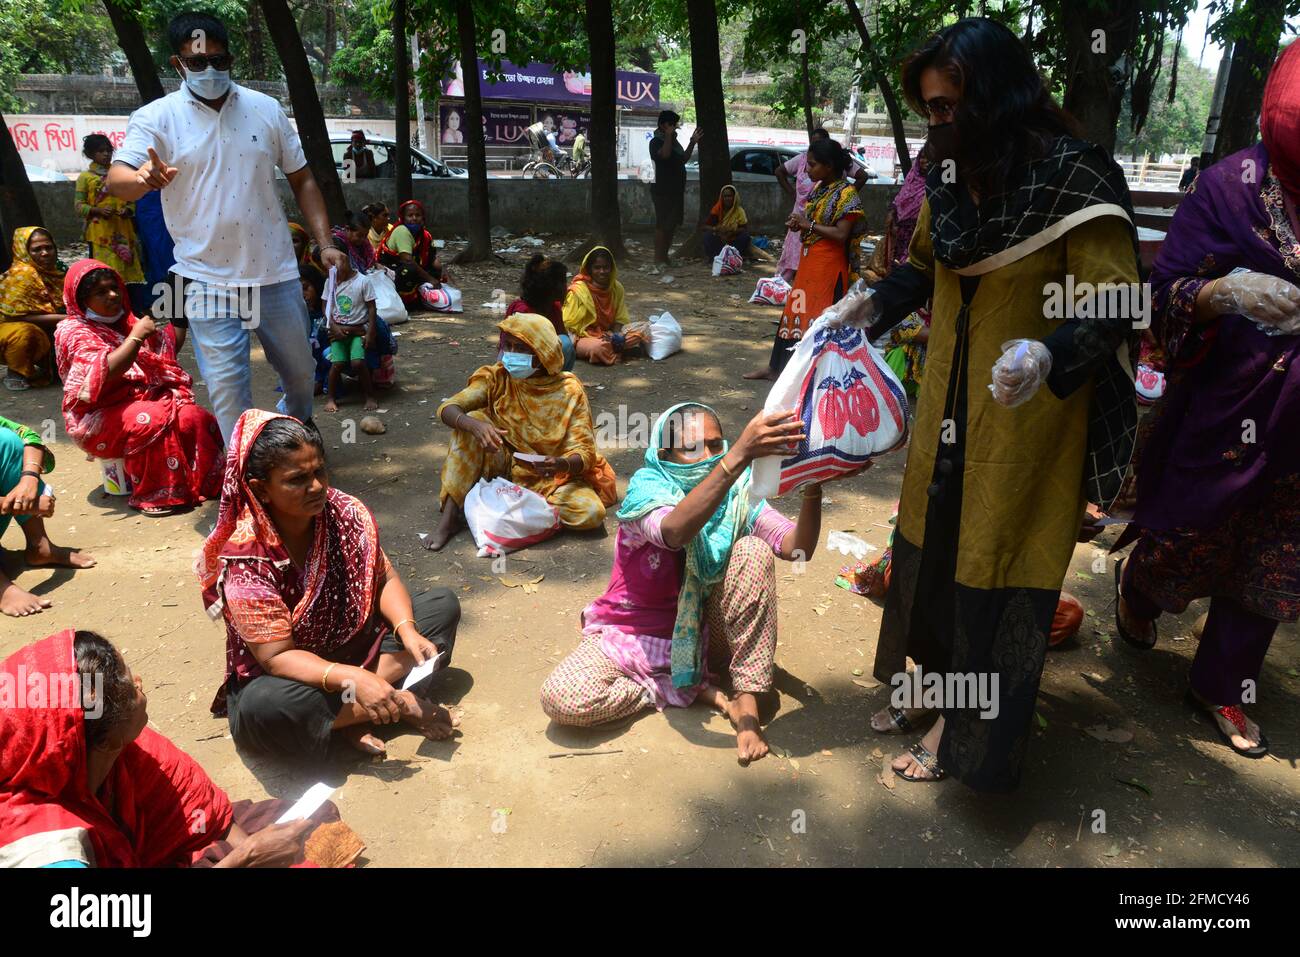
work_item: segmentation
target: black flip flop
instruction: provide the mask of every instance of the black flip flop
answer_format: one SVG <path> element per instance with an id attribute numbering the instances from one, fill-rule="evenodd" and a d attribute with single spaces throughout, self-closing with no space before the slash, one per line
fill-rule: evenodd
<path id="1" fill-rule="evenodd" d="M 1152 620 L 1152 637 L 1149 643 L 1139 640 L 1129 633 L 1123 626 L 1120 613 L 1121 595 L 1121 583 L 1125 559 L 1121 559 L 1116 562 L 1114 571 L 1115 593 L 1115 619 L 1116 629 L 1121 638 L 1130 646 L 1143 650 L 1150 650 L 1154 648 L 1158 638 L 1158 632 L 1156 622 Z"/>
<path id="2" fill-rule="evenodd" d="M 1205 705 L 1188 689 L 1184 700 L 1198 716 L 1208 721 L 1226 745 L 1239 755 L 1253 759 L 1261 759 L 1269 753 L 1268 739 L 1261 730 L 1259 744 L 1252 748 L 1242 749 L 1233 742 L 1231 736 L 1224 731 L 1214 716 L 1232 709 L 1241 715 L 1240 709 L 1233 706 L 1224 706 L 1217 708 Z M 1239 725 L 1230 714 L 1223 714 L 1237 729 L 1238 733 L 1245 737 L 1244 719 Z"/>

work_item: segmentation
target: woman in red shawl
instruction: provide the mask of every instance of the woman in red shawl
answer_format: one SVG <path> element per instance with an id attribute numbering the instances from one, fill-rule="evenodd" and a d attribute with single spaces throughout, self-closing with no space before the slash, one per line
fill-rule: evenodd
<path id="1" fill-rule="evenodd" d="M 338 814 L 332 806 L 311 818 L 252 831 L 251 819 L 267 820 L 266 807 L 287 802 L 232 803 L 196 762 L 148 725 L 147 696 L 111 642 L 92 632 L 67 630 L 20 649 L 0 663 L 0 867 L 176 867 L 207 864 L 221 867 L 286 866 L 303 859 L 303 840 L 315 824 Z"/>
<path id="2" fill-rule="evenodd" d="M 197 567 L 208 615 L 224 618 L 226 629 L 226 673 L 212 706 L 213 714 L 227 715 L 236 746 L 288 758 L 324 759 L 337 730 L 349 744 L 367 754 L 384 754 L 384 746 L 370 726 L 406 722 L 434 741 L 451 737 L 459 720 L 428 698 L 431 683 L 451 658 L 460 607 L 451 590 L 437 587 L 412 598 L 380 546 L 374 517 L 362 502 L 328 485 L 320 434 L 289 417 L 251 409 L 242 414 L 232 434 L 217 525 L 204 543 Z M 403 683 L 420 664 L 429 672 L 405 689 Z"/>
<path id="3" fill-rule="evenodd" d="M 63 295 L 68 317 L 55 331 L 56 358 L 64 386 L 62 409 L 67 432 L 77 446 L 97 458 L 123 458 L 133 489 L 128 503 L 148 515 L 165 515 L 217 496 L 220 492 L 222 442 L 216 417 L 195 403 L 191 377 L 175 360 L 183 334 L 171 325 L 157 331 L 151 317 L 134 317 L 123 278 L 103 263 L 89 259 L 76 263 L 66 275 Z"/>

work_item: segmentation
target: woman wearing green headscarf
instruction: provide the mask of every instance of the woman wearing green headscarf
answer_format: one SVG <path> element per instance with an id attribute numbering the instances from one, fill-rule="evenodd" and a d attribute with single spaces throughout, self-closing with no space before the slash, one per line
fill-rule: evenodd
<path id="1" fill-rule="evenodd" d="M 703 404 L 674 405 L 657 420 L 644 466 L 633 475 L 620 511 L 615 561 L 607 591 L 582 612 L 583 643 L 546 680 L 541 695 L 544 712 L 559 724 L 589 726 L 625 718 L 645 708 L 686 707 L 698 698 L 724 712 L 736 727 L 738 755 L 742 764 L 763 757 L 769 750 L 761 732 L 757 696 L 771 690 L 777 626 L 774 556 L 803 562 L 812 557 L 820 533 L 821 486 L 805 487 L 797 523 L 750 494 L 750 464 L 759 457 L 790 454 L 805 434 L 794 413 L 760 414 L 750 421 L 733 447 L 724 440 L 716 413 Z M 730 695 L 718 685 L 730 684 Z"/>

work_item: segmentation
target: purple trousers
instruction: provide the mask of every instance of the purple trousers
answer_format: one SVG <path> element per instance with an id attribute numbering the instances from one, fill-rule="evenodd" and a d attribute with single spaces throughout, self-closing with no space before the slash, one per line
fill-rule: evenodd
<path id="1" fill-rule="evenodd" d="M 1277 621 L 1250 612 L 1233 599 L 1217 595 L 1211 599 L 1207 620 L 1189 674 L 1189 682 L 1193 690 L 1202 700 L 1222 706 L 1243 704 L 1243 684 L 1248 680 L 1257 684 L 1263 662 L 1277 626 Z M 1163 610 L 1133 584 L 1133 561 L 1131 557 L 1125 564 L 1122 585 L 1122 595 L 1132 613 L 1141 619 L 1156 620 Z"/>

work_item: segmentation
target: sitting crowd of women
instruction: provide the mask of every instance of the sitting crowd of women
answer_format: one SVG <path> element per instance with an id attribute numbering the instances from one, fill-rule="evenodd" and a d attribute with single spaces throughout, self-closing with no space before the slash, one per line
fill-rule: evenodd
<path id="1" fill-rule="evenodd" d="M 1300 413 L 1300 260 L 1300 45 L 1282 51 L 1264 90 L 1260 143 L 1201 172 L 1178 208 L 1154 269 L 1153 336 L 1170 361 L 1168 389 L 1139 429 L 1130 360 L 1138 351 L 1129 316 L 1097 307 L 1052 320 L 1039 297 L 1055 282 L 1137 284 L 1139 270 L 1132 207 L 1122 173 L 1108 152 L 1075 137 L 1073 120 L 1052 101 L 1022 43 L 1000 23 L 971 17 L 940 30 L 904 66 L 903 91 L 929 123 L 928 170 L 913 175 L 894 204 L 890 245 L 854 287 L 862 212 L 839 145 L 818 137 L 806 157 L 811 193 L 790 224 L 802 243 L 794 282 L 807 301 L 787 308 L 765 378 L 827 305 L 879 342 L 904 321 L 925 328 L 925 371 L 908 359 L 918 390 L 874 675 L 892 685 L 908 665 L 943 675 L 995 675 L 996 702 L 945 700 L 939 709 L 885 707 L 870 720 L 876 733 L 920 736 L 890 764 L 903 781 L 934 782 L 951 775 L 979 792 L 1014 789 L 1024 770 L 1049 631 L 1087 507 L 1135 510 L 1115 549 L 1136 541 L 1128 560 L 1115 563 L 1116 629 L 1127 647 L 1154 648 L 1159 617 L 1207 597 L 1211 605 L 1189 676 L 1188 701 L 1239 755 L 1268 754 L 1267 736 L 1247 715 L 1276 625 L 1299 618 L 1300 462 L 1288 428 Z M 380 755 L 394 724 L 436 740 L 455 735 L 459 717 L 435 700 L 454 647 L 460 606 L 446 587 L 411 595 L 381 547 L 375 518 L 361 501 L 330 486 L 320 434 L 291 417 L 251 409 L 240 417 L 222 466 L 219 435 L 175 361 L 178 333 L 132 315 L 122 275 L 95 259 L 62 271 L 48 236 L 23 234 L 25 315 L 54 320 L 67 430 L 92 455 L 125 457 L 145 510 L 220 497 L 219 514 L 196 567 L 207 612 L 226 626 L 226 663 L 212 711 L 227 717 L 235 746 L 287 758 L 321 759 L 337 744 Z M 742 763 L 767 753 L 761 726 L 772 710 L 777 618 L 775 559 L 808 560 L 820 539 L 822 488 L 804 488 L 794 521 L 751 493 L 750 466 L 759 457 L 790 454 L 807 436 L 795 411 L 754 416 L 732 445 L 709 406 L 685 401 L 663 412 L 619 506 L 610 583 L 580 614 L 580 644 L 541 685 L 541 707 L 554 722 L 587 727 L 702 700 L 732 720 Z M 0 709 L 0 862 L 66 866 L 198 863 L 232 866 L 299 859 L 305 824 L 294 831 L 246 825 L 198 766 L 145 725 L 145 694 L 114 647 L 97 634 L 65 632 L 15 652 L 0 667 L 106 678 L 100 696 L 44 709 Z M 436 411 L 450 432 L 432 548 L 443 548 L 463 523 L 465 498 L 477 481 L 503 476 L 547 500 L 570 532 L 598 529 L 619 499 L 614 472 L 597 449 L 588 395 L 569 367 L 576 358 L 609 365 L 637 348 L 610 250 L 595 247 L 569 285 L 562 264 L 535 256 L 526 267 L 522 295 L 498 326 L 497 356 Z M 29 563 L 90 566 L 93 558 L 51 543 L 41 523 L 54 504 L 40 477 L 54 465 L 38 435 L 0 419 L 0 516 L 23 524 Z M 421 297 L 447 275 L 422 246 L 418 208 L 397 225 L 374 207 L 343 238 L 409 271 L 397 288 Z M 174 826 L 194 806 L 218 823 L 202 840 Z M 27 613 L 34 599 L 0 577 L 6 613 Z M 719 205 L 719 227 L 739 198 Z M 58 276 L 62 309 L 48 298 Z"/>

